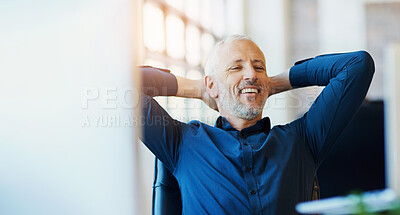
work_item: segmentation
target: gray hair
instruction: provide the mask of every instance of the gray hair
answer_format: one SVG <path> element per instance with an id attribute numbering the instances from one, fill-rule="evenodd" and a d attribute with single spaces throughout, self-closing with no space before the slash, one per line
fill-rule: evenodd
<path id="1" fill-rule="evenodd" d="M 205 66 L 205 75 L 208 76 L 214 76 L 217 65 L 219 61 L 219 58 L 218 53 L 220 49 L 224 44 L 229 43 L 240 40 L 246 40 L 254 42 L 250 39 L 250 37 L 243 35 L 231 35 L 218 42 L 210 53 L 207 59 Z"/>

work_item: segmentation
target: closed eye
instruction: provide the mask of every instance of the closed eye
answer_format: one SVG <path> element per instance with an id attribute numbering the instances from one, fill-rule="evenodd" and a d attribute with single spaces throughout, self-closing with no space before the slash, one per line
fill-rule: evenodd
<path id="1" fill-rule="evenodd" d="M 241 67 L 237 66 L 233 66 L 235 67 L 232 67 L 228 70 L 232 71 L 236 71 L 241 69 Z"/>

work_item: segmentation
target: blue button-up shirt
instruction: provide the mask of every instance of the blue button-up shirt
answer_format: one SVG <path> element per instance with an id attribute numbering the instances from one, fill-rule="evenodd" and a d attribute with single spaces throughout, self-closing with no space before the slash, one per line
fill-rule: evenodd
<path id="1" fill-rule="evenodd" d="M 368 90 L 374 71 L 373 61 L 368 53 L 361 51 L 352 53 L 322 55 L 318 57 L 297 62 L 290 70 L 290 82 L 293 87 L 302 87 L 315 85 L 326 86 L 306 114 L 298 119 L 288 124 L 271 127 L 269 117 L 263 118 L 254 125 L 239 131 L 232 127 L 224 117 L 219 117 L 214 127 L 197 121 L 185 123 L 174 120 L 151 96 L 143 95 L 143 142 L 171 171 L 178 181 L 181 190 L 183 210 L 183 214 L 295 214 L 295 203 L 311 200 L 312 196 L 314 175 L 318 167 L 361 104 Z M 154 73 L 154 69 L 151 77 L 144 81 L 146 88 L 158 88 L 151 95 L 162 95 L 161 91 L 172 94 L 165 88 L 176 89 L 176 81 L 172 75 L 162 72 Z"/>

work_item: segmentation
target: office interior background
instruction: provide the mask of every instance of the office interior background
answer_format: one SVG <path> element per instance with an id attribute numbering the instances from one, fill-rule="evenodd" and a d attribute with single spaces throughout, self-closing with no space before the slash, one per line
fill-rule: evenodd
<path id="1" fill-rule="evenodd" d="M 385 72 L 391 67 L 387 50 L 400 42 L 400 1 L 396 0 L 220 0 L 178 0 L 56 1 L 41 0 L 34 2 L 5 0 L 0 3 L 0 23 L 2 27 L 0 37 L 0 70 L 3 76 L 0 82 L 2 99 L 0 117 L 3 121 L 0 128 L 0 214 L 56 214 L 151 214 L 154 156 L 138 140 L 141 131 L 136 129 L 135 122 L 124 124 L 124 120 L 133 118 L 139 109 L 128 106 L 125 98 L 130 96 L 128 89 L 139 85 L 139 74 L 132 72 L 137 65 L 149 65 L 170 69 L 172 73 L 192 79 L 202 78 L 206 56 L 218 40 L 232 34 L 244 34 L 249 36 L 258 44 L 265 55 L 268 75 L 273 76 L 289 69 L 295 61 L 328 53 L 367 50 L 375 60 L 376 72 L 367 97 L 368 102 L 382 101 L 384 97 L 384 86 Z M 271 118 L 272 125 L 285 124 L 304 114 L 323 88 L 310 87 L 276 95 L 268 99 L 263 115 Z M 182 121 L 199 120 L 212 125 L 219 115 L 200 101 L 188 99 L 159 97 L 157 101 L 175 118 Z"/>

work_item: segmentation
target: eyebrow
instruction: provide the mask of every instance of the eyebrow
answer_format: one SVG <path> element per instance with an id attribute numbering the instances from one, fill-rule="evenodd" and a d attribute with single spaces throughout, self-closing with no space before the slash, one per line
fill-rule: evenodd
<path id="1" fill-rule="evenodd" d="M 254 62 L 253 63 L 257 62 L 255 63 L 261 63 L 266 64 L 261 60 L 256 59 L 252 61 Z"/>
<path id="2" fill-rule="evenodd" d="M 264 61 L 257 59 L 255 59 L 251 62 L 254 63 L 261 63 L 265 65 Z M 243 62 L 243 59 L 238 59 L 233 62 L 235 63 L 239 63 Z"/>

